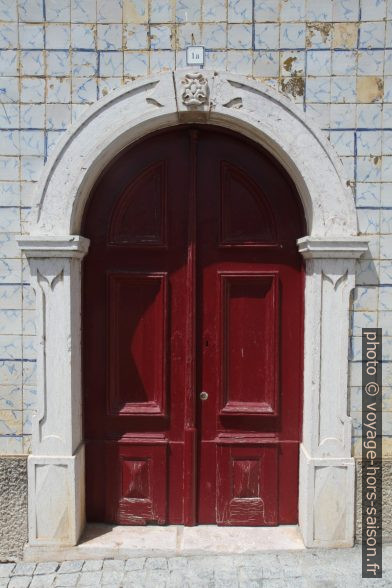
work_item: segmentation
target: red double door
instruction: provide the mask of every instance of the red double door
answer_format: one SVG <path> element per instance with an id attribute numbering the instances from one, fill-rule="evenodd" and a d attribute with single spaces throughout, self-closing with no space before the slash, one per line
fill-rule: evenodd
<path id="1" fill-rule="evenodd" d="M 84 223 L 84 234 L 92 240 L 84 266 L 83 344 L 87 486 L 87 511 L 89 520 L 128 524 L 171 524 L 273 525 L 297 522 L 298 454 L 301 426 L 303 299 L 303 270 L 295 240 L 305 232 L 301 206 L 295 190 L 285 173 L 266 153 L 248 141 L 215 128 L 187 126 L 150 136 L 123 152 L 104 173 L 93 190 Z"/>

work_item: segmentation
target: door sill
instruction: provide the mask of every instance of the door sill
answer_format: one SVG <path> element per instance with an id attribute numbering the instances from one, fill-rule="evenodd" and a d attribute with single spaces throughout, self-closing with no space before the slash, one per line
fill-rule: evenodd
<path id="1" fill-rule="evenodd" d="M 176 526 L 115 526 L 99 524 L 88 524 L 79 544 L 73 547 L 49 545 L 26 545 L 24 552 L 24 561 L 55 561 L 101 559 L 107 558 L 124 559 L 134 557 L 157 556 L 168 557 L 179 556 L 202 555 L 254 554 L 270 551 L 300 550 L 305 549 L 298 525 L 292 525 L 272 527 L 220 527 L 213 525 L 204 525 L 192 527 Z"/>

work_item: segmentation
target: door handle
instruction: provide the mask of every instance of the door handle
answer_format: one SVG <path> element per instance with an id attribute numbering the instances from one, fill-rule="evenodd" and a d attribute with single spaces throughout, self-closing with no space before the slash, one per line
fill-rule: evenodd
<path id="1" fill-rule="evenodd" d="M 208 398 L 208 393 L 204 391 L 203 390 L 200 394 L 200 399 L 203 400 L 207 400 Z"/>

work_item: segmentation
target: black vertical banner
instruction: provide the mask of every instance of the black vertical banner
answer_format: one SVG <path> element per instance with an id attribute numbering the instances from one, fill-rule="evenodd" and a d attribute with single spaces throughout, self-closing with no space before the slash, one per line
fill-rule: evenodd
<path id="1" fill-rule="evenodd" d="M 365 327 L 362 331 L 362 578 L 382 578 L 382 573 L 382 362 L 382 328 L 369 329 Z"/>

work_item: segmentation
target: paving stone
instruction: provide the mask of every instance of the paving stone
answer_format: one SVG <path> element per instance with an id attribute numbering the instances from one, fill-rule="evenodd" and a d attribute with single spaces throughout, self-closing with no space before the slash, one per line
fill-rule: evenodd
<path id="1" fill-rule="evenodd" d="M 57 571 L 59 564 L 58 562 L 44 562 L 38 564 L 35 571 L 35 575 L 44 574 L 51 574 Z"/>
<path id="2" fill-rule="evenodd" d="M 131 588 L 140 588 L 145 586 L 146 574 L 145 570 L 138 570 L 131 572 L 127 572 L 124 574 L 123 583 L 124 587 Z"/>
<path id="3" fill-rule="evenodd" d="M 18 575 L 23 576 L 33 575 L 36 565 L 35 563 L 22 562 L 18 562 L 20 563 L 17 563 L 12 573 L 13 577 Z"/>
<path id="4" fill-rule="evenodd" d="M 131 558 L 133 559 L 128 559 L 125 564 L 125 571 L 139 570 L 143 569 L 145 562 L 146 558 Z"/>
<path id="5" fill-rule="evenodd" d="M 124 575 L 124 571 L 118 571 L 114 569 L 110 569 L 112 570 L 107 570 L 102 572 L 101 584 L 104 585 L 109 585 L 111 586 L 117 583 L 119 584 L 122 580 Z"/>
<path id="6" fill-rule="evenodd" d="M 146 586 L 153 586 L 161 588 L 161 587 L 166 586 L 170 576 L 170 572 L 168 570 L 158 569 L 152 570 L 147 570 L 146 577 Z"/>
<path id="7" fill-rule="evenodd" d="M 87 571 L 100 571 L 102 568 L 103 564 L 103 560 L 88 560 L 84 562 L 84 563 L 82 571 L 84 572 Z"/>
<path id="8" fill-rule="evenodd" d="M 154 569 L 167 569 L 167 559 L 165 558 L 147 558 L 146 562 L 145 563 L 145 568 L 153 570 Z"/>
<path id="9" fill-rule="evenodd" d="M 79 579 L 81 574 L 80 573 L 76 573 L 64 574 L 65 573 L 58 575 L 56 579 L 55 584 L 56 587 L 60 587 L 77 586 L 78 582 Z"/>
<path id="10" fill-rule="evenodd" d="M 239 588 L 239 582 L 235 571 L 220 569 L 216 569 L 214 576 L 214 587 L 219 588 Z"/>
<path id="11" fill-rule="evenodd" d="M 84 561 L 85 560 L 78 560 L 74 561 L 66 561 L 61 564 L 59 570 L 58 569 L 58 574 L 72 573 L 76 573 L 81 571 L 83 567 Z"/>
<path id="12" fill-rule="evenodd" d="M 168 565 L 169 569 L 174 570 L 187 569 L 188 565 L 188 561 L 186 557 L 170 557 L 172 558 L 168 558 Z"/>
<path id="13" fill-rule="evenodd" d="M 102 573 L 101 571 L 92 571 L 90 572 L 83 572 L 80 577 L 79 581 L 78 586 L 99 586 L 101 581 Z"/>
<path id="14" fill-rule="evenodd" d="M 48 574 L 46 575 L 42 575 L 34 576 L 30 585 L 30 588 L 49 588 L 53 586 L 55 579 L 55 574 Z"/>
<path id="15" fill-rule="evenodd" d="M 27 588 L 29 587 L 32 580 L 32 576 L 30 575 L 28 576 L 13 576 L 10 580 L 8 584 L 8 588 Z"/>
<path id="16" fill-rule="evenodd" d="M 0 563 L 0 577 L 7 577 L 11 575 L 11 573 L 15 567 L 15 564 L 13 563 Z"/>
<path id="17" fill-rule="evenodd" d="M 104 572 L 108 570 L 118 571 L 120 572 L 124 571 L 125 564 L 125 560 L 104 560 L 103 565 L 103 570 Z"/>

